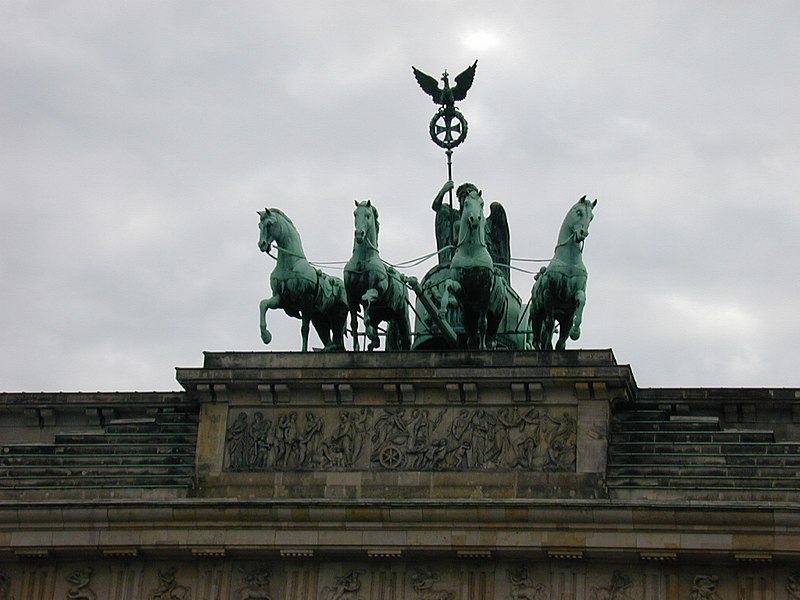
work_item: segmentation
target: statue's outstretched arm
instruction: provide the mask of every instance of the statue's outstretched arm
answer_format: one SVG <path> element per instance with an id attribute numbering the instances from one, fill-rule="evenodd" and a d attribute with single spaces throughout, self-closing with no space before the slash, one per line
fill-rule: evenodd
<path id="1" fill-rule="evenodd" d="M 434 199 L 432 206 L 432 209 L 437 212 L 441 209 L 442 204 L 444 196 L 451 190 L 454 188 L 454 183 L 452 180 L 448 180 L 439 191 Z"/>

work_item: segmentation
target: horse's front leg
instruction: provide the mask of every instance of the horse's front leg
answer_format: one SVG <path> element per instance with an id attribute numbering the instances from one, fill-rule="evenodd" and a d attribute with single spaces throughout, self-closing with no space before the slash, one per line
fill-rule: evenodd
<path id="1" fill-rule="evenodd" d="M 305 312 L 301 312 L 301 325 L 302 347 L 302 352 L 308 352 L 308 338 L 310 327 L 310 316 Z"/>
<path id="2" fill-rule="evenodd" d="M 360 346 L 358 338 L 358 313 L 359 305 L 349 307 L 350 316 L 350 320 L 351 330 L 353 338 L 353 350 L 357 352 L 360 350 Z"/>
<path id="3" fill-rule="evenodd" d="M 477 338 L 477 345 L 479 350 L 487 350 L 486 339 L 488 326 L 488 322 L 487 311 L 481 310 L 478 317 Z"/>
<path id="4" fill-rule="evenodd" d="M 362 303 L 364 310 L 364 318 L 366 334 L 370 341 L 367 348 L 368 351 L 372 351 L 380 346 L 380 340 L 378 334 L 376 321 L 372 315 L 372 303 L 378 299 L 378 291 L 371 287 L 362 297 Z"/>
<path id="5" fill-rule="evenodd" d="M 570 327 L 569 335 L 570 339 L 577 340 L 580 336 L 580 327 L 582 323 L 582 315 L 586 299 L 585 291 L 581 289 L 577 291 L 575 297 L 576 307 L 571 328 Z"/>
<path id="6" fill-rule="evenodd" d="M 272 335 L 267 328 L 266 315 L 267 311 L 277 309 L 280 305 L 280 295 L 276 294 L 270 298 L 262 300 L 259 305 L 260 315 L 260 330 L 261 338 L 264 344 L 269 344 L 272 339 Z"/>
<path id="7" fill-rule="evenodd" d="M 569 332 L 573 321 L 573 317 L 571 313 L 568 313 L 564 316 L 558 318 L 559 328 L 559 336 L 554 350 L 565 350 L 566 342 L 569 336 Z"/>

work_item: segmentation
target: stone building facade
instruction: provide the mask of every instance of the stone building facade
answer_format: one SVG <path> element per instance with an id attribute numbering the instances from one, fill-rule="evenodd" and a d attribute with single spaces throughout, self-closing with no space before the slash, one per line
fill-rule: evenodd
<path id="1" fill-rule="evenodd" d="M 798 600 L 800 591 L 800 389 L 639 389 L 629 366 L 617 364 L 610 349 L 557 352 L 269 353 L 206 353 L 203 367 L 177 369 L 181 392 L 146 393 L 0 394 L 0 600 L 657 600 Z"/>

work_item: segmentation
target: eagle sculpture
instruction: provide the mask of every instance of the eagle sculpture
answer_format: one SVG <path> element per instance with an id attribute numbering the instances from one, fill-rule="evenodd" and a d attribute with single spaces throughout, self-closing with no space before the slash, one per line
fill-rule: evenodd
<path id="1" fill-rule="evenodd" d="M 455 77 L 455 86 L 451 87 L 449 83 L 447 70 L 442 74 L 443 87 L 439 87 L 439 83 L 435 78 L 420 71 L 416 68 L 412 66 L 412 70 L 418 83 L 423 90 L 432 97 L 434 103 L 442 106 L 448 109 L 453 109 L 455 101 L 460 101 L 464 99 L 473 82 L 477 65 L 477 59 L 471 66 Z"/>

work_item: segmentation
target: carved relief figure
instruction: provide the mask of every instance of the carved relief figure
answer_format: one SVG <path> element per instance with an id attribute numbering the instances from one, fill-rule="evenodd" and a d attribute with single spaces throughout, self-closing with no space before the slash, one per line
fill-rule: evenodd
<path id="1" fill-rule="evenodd" d="M 305 467 L 312 467 L 318 460 L 318 456 L 320 444 L 324 423 L 322 419 L 309 410 L 305 414 L 305 426 L 300 440 L 299 449 L 299 465 Z"/>
<path id="2" fill-rule="evenodd" d="M 359 413 L 352 411 L 341 411 L 338 427 L 329 440 L 323 444 L 323 457 L 329 466 L 347 468 L 353 466 L 360 456 L 364 445 L 367 430 L 369 426 L 368 419 L 370 412 L 363 408 Z"/>
<path id="3" fill-rule="evenodd" d="M 175 575 L 176 570 L 173 566 L 162 571 L 158 569 L 158 577 L 159 581 L 158 586 L 149 596 L 149 600 L 191 600 L 191 593 L 190 589 L 177 583 Z"/>
<path id="4" fill-rule="evenodd" d="M 718 576 L 698 575 L 693 579 L 693 587 L 690 596 L 690 600 L 721 600 L 720 596 L 716 593 L 716 588 L 719 578 Z"/>
<path id="5" fill-rule="evenodd" d="M 434 586 L 439 579 L 439 576 L 426 567 L 416 567 L 411 575 L 411 583 L 412 587 L 417 594 L 417 600 L 454 600 L 455 596 L 455 592 L 451 590 L 437 589 Z"/>
<path id="6" fill-rule="evenodd" d="M 4 573 L 0 573 L 0 600 L 14 600 L 14 598 L 10 592 L 11 580 L 9 576 Z"/>
<path id="7" fill-rule="evenodd" d="M 295 466 L 299 457 L 300 439 L 297 424 L 297 413 L 293 411 L 280 417 L 276 438 L 276 465 L 283 467 Z"/>
<path id="8" fill-rule="evenodd" d="M 511 589 L 509 595 L 510 600 L 547 600 L 545 593 L 546 589 L 545 585 L 541 583 L 535 584 L 531 581 L 526 568 L 521 567 L 507 570 Z"/>
<path id="9" fill-rule="evenodd" d="M 573 470 L 576 459 L 576 435 L 577 429 L 575 419 L 568 413 L 563 413 L 561 421 L 553 421 L 557 426 L 556 430 L 552 432 L 549 438 L 548 457 L 548 462 L 545 466 L 545 470 L 562 471 Z"/>
<path id="10" fill-rule="evenodd" d="M 800 573 L 796 573 L 788 577 L 787 582 L 785 586 L 791 600 L 800 600 Z"/>
<path id="11" fill-rule="evenodd" d="M 253 416 L 253 420 L 249 428 L 250 446 L 252 459 L 251 464 L 256 469 L 263 469 L 268 465 L 270 449 L 272 445 L 269 437 L 272 424 L 269 419 L 264 419 L 262 411 L 257 411 Z"/>
<path id="12" fill-rule="evenodd" d="M 237 593 L 237 600 L 272 600 L 270 593 L 270 583 L 271 571 L 265 568 L 258 570 L 247 571 L 241 567 L 241 570 L 244 575 L 245 586 L 239 589 Z"/>
<path id="13" fill-rule="evenodd" d="M 360 575 L 362 574 L 362 571 L 352 570 L 337 578 L 333 586 L 323 588 L 323 591 L 326 595 L 324 600 L 357 600 L 360 598 L 357 594 L 361 587 Z"/>
<path id="14" fill-rule="evenodd" d="M 67 581 L 73 586 L 67 591 L 66 600 L 98 600 L 95 592 L 89 588 L 89 584 L 93 572 L 91 568 L 87 567 L 75 571 L 66 577 Z"/>
<path id="15" fill-rule="evenodd" d="M 242 411 L 238 415 L 227 431 L 226 443 L 229 457 L 229 468 L 233 471 L 240 471 L 247 466 L 248 446 L 248 414 Z"/>
<path id="16" fill-rule="evenodd" d="M 629 590 L 633 587 L 633 582 L 630 577 L 622 574 L 618 571 L 614 571 L 612 575 L 611 582 L 608 587 L 598 588 L 592 587 L 592 600 L 633 600 L 629 594 Z"/>

